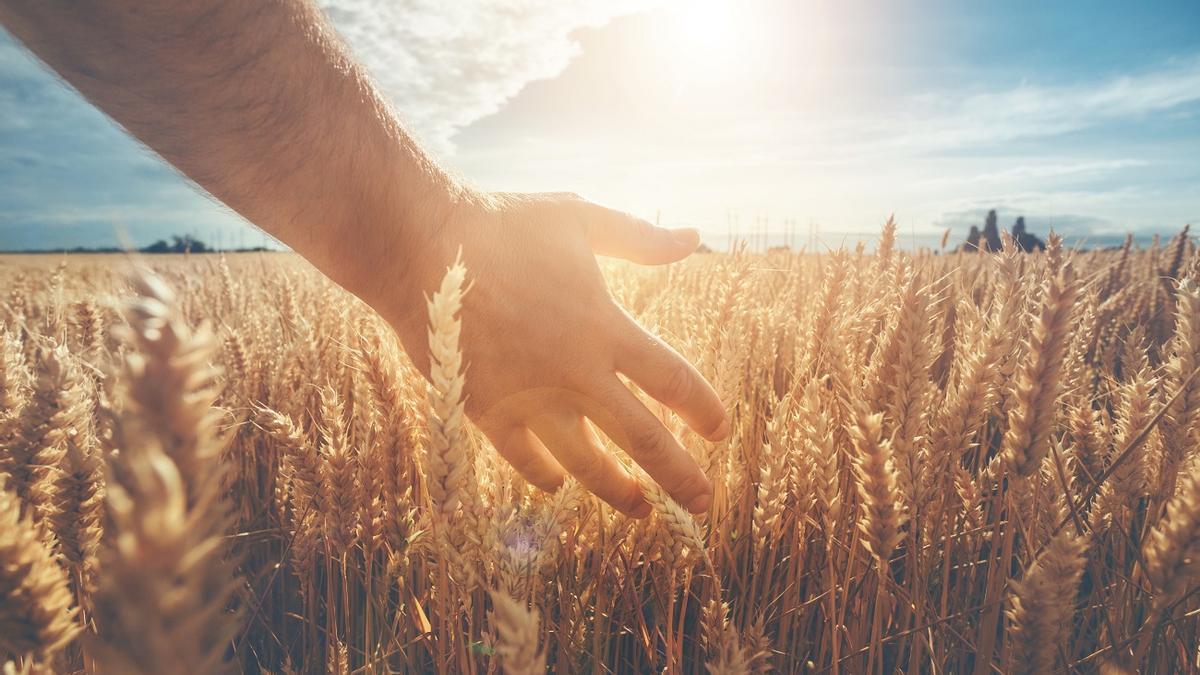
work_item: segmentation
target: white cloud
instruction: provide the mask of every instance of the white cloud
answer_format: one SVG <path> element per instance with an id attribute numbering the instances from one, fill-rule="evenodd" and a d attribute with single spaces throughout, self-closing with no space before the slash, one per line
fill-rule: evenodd
<path id="1" fill-rule="evenodd" d="M 1038 85 L 1022 84 L 1008 90 L 967 94 L 945 93 L 916 97 L 901 119 L 879 120 L 874 131 L 883 135 L 889 125 L 893 130 L 891 145 L 919 150 L 937 150 L 994 144 L 1023 139 L 1046 138 L 1091 128 L 1110 122 L 1126 122 L 1200 101 L 1200 58 L 1193 57 L 1168 64 L 1158 70 L 1075 85 Z"/>
<path id="2" fill-rule="evenodd" d="M 974 85 L 956 84 L 886 100 L 865 95 L 849 104 L 834 97 L 806 101 L 802 108 L 791 102 L 755 111 L 756 119 L 746 121 L 744 108 L 734 109 L 739 125 L 725 120 L 709 120 L 710 135 L 740 152 L 742 143 L 772 150 L 780 159 L 821 157 L 867 163 L 981 149 L 1002 149 L 1019 141 L 1047 141 L 1075 133 L 1111 125 L 1127 131 L 1148 120 L 1184 120 L 1197 113 L 1189 108 L 1200 101 L 1200 56 L 1193 54 L 1144 70 L 1098 79 L 1083 79 L 1070 83 L 1022 82 L 1006 86 L 994 80 Z"/>
<path id="3" fill-rule="evenodd" d="M 451 138 L 461 129 L 499 110 L 528 83 L 560 74 L 581 49 L 571 34 L 577 29 L 604 25 L 614 18 L 661 4 L 656 0 L 457 0 L 320 0 L 323 9 L 417 136 L 437 153 L 452 152 Z"/>
<path id="4" fill-rule="evenodd" d="M 1126 169 L 1145 167 L 1151 164 L 1146 160 L 1130 158 L 1116 159 L 1084 160 L 1066 162 L 1052 162 L 1024 163 L 1004 169 L 969 175 L 945 175 L 922 181 L 917 181 L 915 185 L 939 187 L 960 186 L 984 184 L 1017 184 L 1040 180 L 1062 178 L 1093 178 L 1097 176 L 1115 173 Z"/>

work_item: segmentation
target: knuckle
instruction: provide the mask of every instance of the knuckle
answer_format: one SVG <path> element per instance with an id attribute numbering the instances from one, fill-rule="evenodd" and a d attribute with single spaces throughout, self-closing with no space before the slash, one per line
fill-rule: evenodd
<path id="1" fill-rule="evenodd" d="M 666 453 L 669 448 L 666 432 L 652 425 L 637 425 L 628 431 L 630 454 L 636 460 L 640 461 L 644 459 L 659 457 Z"/>
<path id="2" fill-rule="evenodd" d="M 634 235 L 639 239 L 647 240 L 651 238 L 657 233 L 658 229 L 648 222 L 623 213 L 623 215 L 632 222 L 631 228 Z"/>
<path id="3" fill-rule="evenodd" d="M 596 453 L 589 453 L 587 456 L 580 458 L 572 473 L 582 483 L 586 485 L 602 485 L 605 471 L 605 464 L 604 457 Z"/>
<path id="4" fill-rule="evenodd" d="M 678 480 L 671 492 L 676 500 L 681 503 L 687 503 L 697 496 L 709 492 L 710 487 L 708 482 L 699 471 L 693 470 L 684 473 Z"/>
<path id="5" fill-rule="evenodd" d="M 687 365 L 676 359 L 669 364 L 663 380 L 662 402 L 671 407 L 687 400 L 691 395 L 695 385 L 693 373 Z"/>

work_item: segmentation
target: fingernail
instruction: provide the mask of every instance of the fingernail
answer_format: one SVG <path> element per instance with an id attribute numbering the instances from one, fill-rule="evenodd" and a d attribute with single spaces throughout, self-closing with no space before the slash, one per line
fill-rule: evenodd
<path id="1" fill-rule="evenodd" d="M 638 484 L 635 481 L 632 485 L 632 505 L 629 509 L 621 509 L 634 518 L 644 518 L 649 515 L 652 508 Z"/>
<path id="2" fill-rule="evenodd" d="M 709 435 L 708 439 L 711 441 L 722 441 L 728 438 L 731 432 L 731 426 L 728 418 L 724 418 L 716 430 Z"/>
<path id="3" fill-rule="evenodd" d="M 711 506 L 713 501 L 711 492 L 705 492 L 691 500 L 687 506 L 688 511 L 694 514 L 701 514 L 707 512 Z"/>
<path id="4" fill-rule="evenodd" d="M 672 230 L 672 236 L 675 241 L 681 245 L 688 246 L 694 248 L 698 247 L 700 241 L 699 232 L 691 228 L 680 229 Z"/>

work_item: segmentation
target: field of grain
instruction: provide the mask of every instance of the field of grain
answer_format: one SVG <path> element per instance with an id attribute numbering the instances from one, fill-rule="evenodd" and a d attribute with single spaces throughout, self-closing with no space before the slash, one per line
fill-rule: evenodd
<path id="1" fill-rule="evenodd" d="M 1200 664 L 1200 258 L 1186 233 L 1147 249 L 1071 252 L 1054 240 L 1045 254 L 912 253 L 894 248 L 894 227 L 885 227 L 875 252 L 703 254 L 665 269 L 605 264 L 611 291 L 629 311 L 698 365 L 727 403 L 735 430 L 729 441 L 711 445 L 665 417 L 717 486 L 713 510 L 695 519 L 647 481 L 652 517 L 628 520 L 570 482 L 552 495 L 528 487 L 462 417 L 461 385 L 472 369 L 458 357 L 459 297 L 471 277 L 456 269 L 429 302 L 435 387 L 415 372 L 383 321 L 292 255 L 146 257 L 135 263 L 124 257 L 0 257 L 0 662 L 17 673 L 473 673 L 786 673 L 1197 672 Z"/>

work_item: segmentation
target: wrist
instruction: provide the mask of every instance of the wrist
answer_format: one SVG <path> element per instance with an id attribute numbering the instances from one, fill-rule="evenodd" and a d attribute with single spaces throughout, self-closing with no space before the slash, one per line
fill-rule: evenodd
<path id="1" fill-rule="evenodd" d="M 347 287 L 395 326 L 417 326 L 422 337 L 425 323 L 425 297 L 434 290 L 446 267 L 451 264 L 463 237 L 458 231 L 461 223 L 470 219 L 468 211 L 478 208 L 485 198 L 473 189 L 446 176 L 439 176 L 430 181 L 410 181 L 403 190 L 393 190 L 371 217 L 370 233 L 360 244 L 365 257 L 348 263 L 356 269 L 354 287 Z M 419 188 L 413 183 L 424 183 Z"/>

